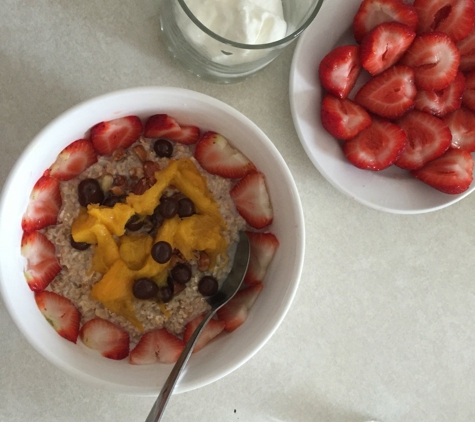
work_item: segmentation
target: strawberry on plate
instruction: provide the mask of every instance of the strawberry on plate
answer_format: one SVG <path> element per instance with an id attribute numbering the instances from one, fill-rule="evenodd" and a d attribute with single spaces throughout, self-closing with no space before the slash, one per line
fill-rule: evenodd
<path id="1" fill-rule="evenodd" d="M 454 149 L 450 149 L 442 155 L 419 169 L 411 172 L 416 178 L 442 192 L 449 194 L 460 194 L 468 189 L 473 179 L 472 173 L 473 169 L 473 160 L 471 154 L 467 151 Z"/>
<path id="2" fill-rule="evenodd" d="M 349 99 L 340 99 L 329 94 L 323 99 L 321 110 L 321 119 L 323 127 L 333 136 L 338 139 L 344 140 L 348 140 L 354 137 L 360 132 L 371 124 L 371 118 L 367 111 L 361 106 Z"/>
<path id="3" fill-rule="evenodd" d="M 395 162 L 396 166 L 406 169 L 413 170 L 421 167 L 430 161 L 440 156 L 450 147 L 452 136 L 448 126 L 440 119 L 430 114 L 416 110 L 412 110 L 397 121 L 398 126 L 402 128 L 406 135 L 407 139 L 407 143 L 404 150 Z"/>
<path id="4" fill-rule="evenodd" d="M 228 332 L 232 332 L 244 323 L 248 319 L 249 312 L 263 289 L 263 284 L 256 284 L 256 285 L 246 288 L 237 292 L 233 298 L 225 305 L 217 311 L 218 318 L 225 323 L 225 330 Z"/>
<path id="5" fill-rule="evenodd" d="M 271 233 L 255 232 L 245 231 L 250 241 L 250 259 L 247 271 L 243 282 L 249 285 L 261 284 L 264 279 L 270 264 L 279 246 L 279 242 L 275 235 Z"/>
<path id="6" fill-rule="evenodd" d="M 194 157 L 199 163 L 208 173 L 217 175 L 228 178 L 241 178 L 251 172 L 256 171 L 255 165 L 246 157 L 240 152 L 231 146 L 225 137 L 215 132 L 207 131 L 202 137 L 196 146 Z"/>
<path id="7" fill-rule="evenodd" d="M 56 224 L 58 215 L 62 202 L 60 190 L 60 183 L 58 179 L 51 177 L 47 175 L 43 175 L 35 184 L 33 187 L 26 210 L 22 218 L 22 229 L 25 231 L 31 231 L 38 230 L 50 225 Z"/>
<path id="8" fill-rule="evenodd" d="M 168 332 L 165 328 L 162 328 L 144 333 L 136 346 L 130 352 L 129 360 L 131 364 L 140 365 L 144 365 L 156 363 L 158 362 L 167 364 L 176 362 L 184 348 L 184 342 L 180 339 Z"/>
<path id="9" fill-rule="evenodd" d="M 452 148 L 465 150 L 471 152 L 475 152 L 475 112 L 463 106 L 462 107 L 447 115 L 443 119 L 449 128 L 452 134 L 452 140 L 451 144 Z"/>
<path id="10" fill-rule="evenodd" d="M 463 92 L 462 101 L 463 105 L 469 108 L 473 111 L 475 111 L 475 70 L 466 74 L 465 79 L 465 87 Z"/>
<path id="11" fill-rule="evenodd" d="M 186 125 L 181 125 L 172 117 L 166 114 L 156 114 L 149 117 L 145 123 L 144 132 L 144 136 L 147 138 L 163 138 L 184 144 L 194 144 L 199 141 L 200 133 L 199 127 Z"/>
<path id="12" fill-rule="evenodd" d="M 406 136 L 403 130 L 393 123 L 387 120 L 374 117 L 371 125 L 354 138 L 346 142 L 343 147 L 343 152 L 350 162 L 358 168 L 376 171 L 382 170 L 394 163 L 401 153 L 405 146 L 406 142 Z"/>
<path id="13" fill-rule="evenodd" d="M 125 358 L 129 355 L 129 336 L 127 332 L 117 325 L 111 322 L 98 317 L 96 317 L 86 322 L 80 329 L 79 336 L 83 343 L 88 347 L 99 352 L 104 357 L 115 360 L 121 360 Z"/>
<path id="14" fill-rule="evenodd" d="M 336 48 L 327 54 L 322 60 L 319 66 L 319 77 L 323 88 L 331 94 L 339 98 L 343 99 L 347 98 L 350 92 L 354 86 L 361 71 L 360 54 L 360 47 L 353 45 L 344 45 Z"/>
<path id="15" fill-rule="evenodd" d="M 90 131 L 90 139 L 96 151 L 101 155 L 110 155 L 118 148 L 126 149 L 138 139 L 142 133 L 143 127 L 141 120 L 136 116 L 125 116 L 127 117 L 118 118 L 113 120 L 101 122 L 93 126 Z"/>
<path id="16" fill-rule="evenodd" d="M 382 117 L 391 118 L 397 118 L 413 107 L 416 90 L 414 83 L 414 72 L 410 67 L 398 65 L 395 65 L 378 75 L 369 80 L 355 95 L 355 101 L 371 112 Z"/>
<path id="17" fill-rule="evenodd" d="M 45 289 L 61 270 L 61 267 L 57 258 L 54 244 L 48 240 L 46 236 L 40 232 L 35 231 L 31 232 L 24 232 L 21 241 L 21 255 L 26 258 L 26 268 L 24 274 L 29 287 L 34 291 L 40 291 Z"/>
<path id="18" fill-rule="evenodd" d="M 273 220 L 273 210 L 266 185 L 265 177 L 262 173 L 257 172 L 249 174 L 243 178 L 231 189 L 230 194 L 233 201 L 238 212 L 246 221 L 249 225 L 257 229 L 261 229 L 271 224 Z"/>
<path id="19" fill-rule="evenodd" d="M 69 299 L 50 291 L 35 292 L 34 298 L 40 311 L 49 323 L 58 333 L 62 337 L 74 343 L 76 343 L 79 331 L 79 327 L 81 316 L 79 311 Z"/>
<path id="20" fill-rule="evenodd" d="M 215 319 L 211 319 L 205 326 L 200 334 L 196 343 L 193 349 L 193 353 L 197 353 L 201 349 L 224 330 L 225 324 L 224 322 Z M 205 316 L 200 315 L 195 318 L 186 324 L 184 333 L 183 334 L 183 340 L 185 344 L 189 341 L 194 332 Z"/>
<path id="21" fill-rule="evenodd" d="M 49 169 L 49 175 L 60 180 L 69 180 L 77 176 L 93 164 L 97 162 L 97 156 L 94 148 L 91 142 L 86 139 L 80 139 L 73 142 L 62 150 L 59 154 L 56 160 Z"/>
<path id="22" fill-rule="evenodd" d="M 467 37 L 457 42 L 456 45 L 460 53 L 460 62 L 459 69 L 463 72 L 467 72 L 475 70 L 475 26 Z"/>

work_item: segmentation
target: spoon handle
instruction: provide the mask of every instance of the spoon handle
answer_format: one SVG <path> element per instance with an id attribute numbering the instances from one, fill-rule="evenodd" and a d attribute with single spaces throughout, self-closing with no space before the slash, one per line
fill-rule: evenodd
<path id="1" fill-rule="evenodd" d="M 195 330 L 187 343 L 180 356 L 169 375 L 145 422 L 159 422 L 164 412 L 165 408 L 183 369 L 191 355 L 194 346 L 203 328 L 213 316 L 217 309 L 211 309 Z"/>

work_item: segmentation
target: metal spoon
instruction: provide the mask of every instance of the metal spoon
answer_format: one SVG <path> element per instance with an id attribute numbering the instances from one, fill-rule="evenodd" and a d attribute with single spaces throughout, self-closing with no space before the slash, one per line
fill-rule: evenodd
<path id="1" fill-rule="evenodd" d="M 240 232 L 232 268 L 228 276 L 217 293 L 206 300 L 212 308 L 205 316 L 192 335 L 174 366 L 150 412 L 145 422 L 156 422 L 160 421 L 171 394 L 178 380 L 180 375 L 190 356 L 194 346 L 202 330 L 218 309 L 227 303 L 235 294 L 239 289 L 241 285 L 248 266 L 250 254 L 250 246 L 248 237 L 244 232 Z"/>

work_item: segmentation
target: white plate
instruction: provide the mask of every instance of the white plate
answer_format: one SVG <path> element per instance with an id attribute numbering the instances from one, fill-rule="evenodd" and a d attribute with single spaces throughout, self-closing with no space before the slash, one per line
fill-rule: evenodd
<path id="1" fill-rule="evenodd" d="M 322 91 L 318 76 L 318 65 L 325 55 L 338 45 L 355 44 L 351 28 L 352 22 L 361 0 L 327 0 L 314 21 L 301 36 L 295 49 L 290 76 L 290 101 L 293 120 L 302 145 L 314 165 L 327 180 L 340 191 L 365 205 L 383 211 L 404 214 L 414 214 L 434 211 L 448 206 L 460 200 L 472 192 L 475 188 L 474 184 L 464 193 L 457 195 L 450 195 L 439 192 L 414 178 L 406 171 L 393 166 L 385 170 L 378 172 L 358 169 L 348 162 L 342 151 L 339 142 L 325 131 L 320 120 L 320 109 L 322 97 Z"/>

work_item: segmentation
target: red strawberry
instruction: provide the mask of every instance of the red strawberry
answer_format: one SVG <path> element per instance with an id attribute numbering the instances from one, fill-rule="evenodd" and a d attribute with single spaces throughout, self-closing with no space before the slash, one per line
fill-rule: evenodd
<path id="1" fill-rule="evenodd" d="M 466 82 L 465 87 L 463 94 L 462 101 L 465 106 L 469 108 L 473 111 L 475 111 L 475 71 L 473 71 L 466 74 L 465 81 Z"/>
<path id="2" fill-rule="evenodd" d="M 467 151 L 453 149 L 449 149 L 446 153 L 432 161 L 428 162 L 424 167 L 410 172 L 418 179 L 440 191 L 449 194 L 458 194 L 466 191 L 469 187 L 473 179 L 472 173 L 473 169 L 473 160 L 471 154 Z"/>
<path id="3" fill-rule="evenodd" d="M 149 117 L 145 124 L 144 135 L 147 138 L 163 138 L 175 141 L 176 142 L 184 144 L 193 144 L 199 141 L 200 131 L 198 127 L 194 126 L 180 126 L 174 118 L 166 114 L 157 114 Z"/>
<path id="4" fill-rule="evenodd" d="M 161 328 L 145 333 L 141 338 L 135 347 L 131 350 L 129 360 L 131 364 L 142 365 L 157 363 L 173 363 L 177 361 L 184 348 L 184 342 L 180 339 L 169 333 L 165 328 Z"/>
<path id="5" fill-rule="evenodd" d="M 39 309 L 43 315 L 58 333 L 62 337 L 74 343 L 76 343 L 79 331 L 79 326 L 81 317 L 80 313 L 70 300 L 53 292 L 47 291 L 43 291 L 39 292 L 35 292 L 35 300 Z"/>
<path id="6" fill-rule="evenodd" d="M 367 128 L 354 138 L 346 142 L 343 147 L 343 151 L 350 162 L 358 168 L 378 171 L 386 168 L 395 162 L 405 146 L 406 138 L 405 132 L 395 124 L 383 119 L 373 118 L 372 125 Z"/>
<path id="7" fill-rule="evenodd" d="M 406 25 L 395 22 L 384 22 L 375 27 L 366 35 L 361 44 L 361 51 L 360 55 L 362 67 L 366 69 L 370 74 L 375 75 L 380 73 L 395 64 L 403 55 L 413 41 L 416 35 L 415 31 Z"/>
<path id="8" fill-rule="evenodd" d="M 356 94 L 355 101 L 370 111 L 383 117 L 392 118 L 397 118 L 413 107 L 416 93 L 416 89 L 414 85 L 414 73 L 412 69 L 406 66 L 395 65 L 368 81 Z"/>
<path id="9" fill-rule="evenodd" d="M 364 108 L 349 99 L 340 99 L 331 95 L 327 95 L 322 102 L 321 117 L 323 127 L 333 136 L 338 139 L 345 140 L 353 138 L 360 132 L 371 124 L 371 118 Z"/>
<path id="10" fill-rule="evenodd" d="M 466 83 L 465 78 L 462 72 L 458 72 L 453 82 L 451 83 L 445 88 L 441 90 L 426 91 L 422 90 L 418 91 L 415 98 L 415 109 L 441 117 L 461 107 L 462 97 Z"/>
<path id="11" fill-rule="evenodd" d="M 273 211 L 268 192 L 266 187 L 265 176 L 261 173 L 250 173 L 242 179 L 231 189 L 230 194 L 234 202 L 236 208 L 239 213 L 246 221 L 249 225 L 257 229 L 263 228 L 271 224 L 273 219 Z"/>
<path id="12" fill-rule="evenodd" d="M 252 307 L 263 289 L 263 284 L 258 284 L 239 291 L 235 295 L 229 302 L 217 311 L 218 318 L 225 323 L 225 330 L 228 332 L 232 332 L 245 322 Z"/>
<path id="13" fill-rule="evenodd" d="M 136 116 L 128 116 L 112 120 L 98 123 L 91 128 L 90 135 L 90 139 L 96 150 L 100 155 L 110 155 L 118 148 L 127 148 L 135 142 L 139 138 L 142 133 L 143 127 L 141 120 Z"/>
<path id="14" fill-rule="evenodd" d="M 260 284 L 264 279 L 268 268 L 279 246 L 279 242 L 275 235 L 271 233 L 260 233 L 247 231 L 246 233 L 249 239 L 251 248 L 250 251 L 250 259 L 248 269 L 245 276 L 244 282 L 248 285 Z"/>
<path id="15" fill-rule="evenodd" d="M 445 116 L 443 119 L 448 126 L 452 134 L 452 142 L 451 144 L 452 148 L 461 149 L 472 152 L 475 152 L 475 112 L 474 112 L 467 108 L 462 106 L 461 108 Z"/>
<path id="16" fill-rule="evenodd" d="M 85 139 L 81 139 L 72 143 L 62 150 L 49 170 L 49 175 L 60 180 L 70 180 L 78 175 L 93 164 L 97 162 L 97 155 L 91 142 Z"/>
<path id="17" fill-rule="evenodd" d="M 398 167 L 411 170 L 419 168 L 428 162 L 440 156 L 450 147 L 452 136 L 448 126 L 440 119 L 430 114 L 415 110 L 404 115 L 397 123 L 402 128 L 406 135 L 407 139 L 407 143 L 405 148 L 395 163 Z"/>
<path id="18" fill-rule="evenodd" d="M 224 322 L 212 319 L 206 324 L 197 341 L 194 346 L 193 353 L 195 353 L 202 349 L 207 343 L 217 336 L 224 330 L 225 324 Z M 201 322 L 205 316 L 201 315 L 191 321 L 187 323 L 183 336 L 183 340 L 186 344 L 193 334 L 195 330 Z"/>
<path id="19" fill-rule="evenodd" d="M 324 89 L 329 93 L 339 98 L 344 99 L 348 96 L 354 85 L 361 71 L 360 56 L 360 47 L 353 45 L 344 45 L 336 48 L 326 55 L 322 60 L 319 66 L 319 75 L 320 81 Z"/>
<path id="20" fill-rule="evenodd" d="M 231 146 L 225 137 L 215 132 L 207 131 L 196 146 L 194 157 L 207 172 L 213 174 L 228 178 L 241 178 L 251 172 L 256 171 L 255 165 L 246 157 L 240 152 Z"/>
<path id="21" fill-rule="evenodd" d="M 121 360 L 128 356 L 129 352 L 129 336 L 127 332 L 117 325 L 109 321 L 96 317 L 86 322 L 80 329 L 79 335 L 83 343 L 88 347 L 101 353 L 101 355 L 107 358 L 115 360 Z"/>
<path id="22" fill-rule="evenodd" d="M 459 68 L 461 72 L 467 72 L 475 70 L 475 25 L 474 28 L 466 38 L 457 42 L 456 45 L 460 53 L 460 63 Z"/>
<path id="23" fill-rule="evenodd" d="M 31 232 L 24 232 L 21 241 L 21 254 L 27 259 L 26 268 L 24 274 L 27 282 L 31 290 L 36 291 L 40 291 L 45 289 L 61 270 L 61 267 L 56 256 L 55 245 L 49 241 L 45 235 L 36 231 Z"/>
<path id="24" fill-rule="evenodd" d="M 460 54 L 456 46 L 450 37 L 443 33 L 439 32 L 423 33 L 416 37 L 399 63 L 412 67 L 415 75 L 415 83 L 418 89 L 429 90 L 441 90 L 448 86 L 456 77 L 460 60 Z"/>
<path id="25" fill-rule="evenodd" d="M 409 4 L 401 0 L 363 0 L 353 20 L 353 31 L 355 39 L 358 43 L 361 43 L 365 35 L 378 25 L 384 22 L 398 22 L 408 26 L 413 30 L 417 28 L 418 17 L 415 9 Z"/>
<path id="26" fill-rule="evenodd" d="M 417 31 L 419 33 L 436 31 L 445 33 L 456 42 L 463 39 L 469 34 L 473 27 L 475 19 L 475 8 L 473 0 L 414 0 L 413 5 L 417 12 L 419 19 Z"/>
<path id="27" fill-rule="evenodd" d="M 22 229 L 25 231 L 31 231 L 38 230 L 52 224 L 56 224 L 59 211 L 62 203 L 60 189 L 60 183 L 58 179 L 44 175 L 35 184 L 30 195 L 28 206 L 22 218 Z"/>

